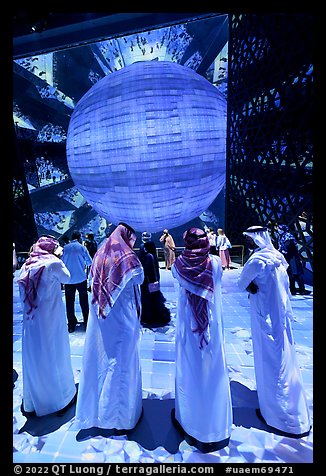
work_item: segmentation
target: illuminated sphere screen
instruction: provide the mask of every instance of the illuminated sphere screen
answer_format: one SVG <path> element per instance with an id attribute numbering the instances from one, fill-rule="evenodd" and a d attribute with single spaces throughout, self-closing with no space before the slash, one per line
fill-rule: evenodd
<path id="1" fill-rule="evenodd" d="M 223 187 L 225 180 L 226 126 L 226 99 L 210 82 L 191 69 L 172 62 L 160 61 L 134 63 L 111 74 L 98 81 L 77 103 L 70 120 L 67 137 L 67 159 L 71 176 L 78 190 L 101 217 L 116 225 L 121 221 L 127 223 L 137 231 L 155 232 L 180 226 L 197 217 L 208 208 Z"/>

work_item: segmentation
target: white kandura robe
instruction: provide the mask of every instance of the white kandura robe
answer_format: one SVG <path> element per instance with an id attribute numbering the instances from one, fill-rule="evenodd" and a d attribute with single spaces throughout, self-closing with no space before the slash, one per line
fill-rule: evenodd
<path id="1" fill-rule="evenodd" d="M 140 322 L 137 314 L 135 292 L 137 292 L 140 306 L 140 291 L 139 286 L 144 280 L 143 268 L 138 268 L 117 298 L 111 310 L 105 319 L 98 317 L 98 304 L 90 304 L 90 313 L 87 326 L 83 358 L 83 363 L 78 392 L 76 410 L 76 424 L 78 428 L 84 429 L 94 427 L 108 429 L 131 429 L 135 427 L 141 415 L 142 409 L 142 380 L 139 351 L 141 328 Z"/>
<path id="2" fill-rule="evenodd" d="M 195 291 L 194 287 L 185 282 L 178 274 L 174 265 L 172 269 L 172 275 L 179 281 L 178 306 L 176 333 L 176 357 L 175 398 L 175 417 L 189 435 L 204 443 L 218 442 L 230 437 L 233 418 L 230 386 L 224 348 L 224 332 L 222 316 L 221 286 L 222 267 L 220 257 L 210 255 L 213 266 L 214 292 L 214 303 L 208 300 L 209 329 L 210 341 L 206 347 L 205 343 L 202 351 L 199 347 L 199 335 L 191 330 L 196 328 L 196 322 L 186 295 L 185 285 L 190 292 Z"/>
<path id="3" fill-rule="evenodd" d="M 26 305 L 23 304 L 22 366 L 23 380 L 23 400 L 24 410 L 28 412 L 36 411 L 37 416 L 43 416 L 63 409 L 73 398 L 76 392 L 72 367 L 70 347 L 65 308 L 62 297 L 61 284 L 69 282 L 70 274 L 62 261 L 53 256 L 53 260 L 44 260 L 45 268 L 41 276 L 37 292 L 38 297 L 37 302 L 38 306 L 31 319 L 26 317 Z M 23 285 L 18 282 L 21 299 L 25 296 Z M 25 271 L 25 264 L 21 268 L 20 277 Z"/>
<path id="4" fill-rule="evenodd" d="M 298 365 L 293 337 L 291 322 L 293 315 L 289 291 L 289 282 L 286 268 L 272 251 L 262 249 L 253 253 L 245 264 L 238 281 L 238 285 L 243 292 L 252 280 L 258 287 L 258 293 L 250 294 L 251 328 L 257 391 L 261 413 L 268 425 L 285 432 L 295 434 L 301 434 L 309 431 L 310 427 L 309 413 L 300 370 Z"/>

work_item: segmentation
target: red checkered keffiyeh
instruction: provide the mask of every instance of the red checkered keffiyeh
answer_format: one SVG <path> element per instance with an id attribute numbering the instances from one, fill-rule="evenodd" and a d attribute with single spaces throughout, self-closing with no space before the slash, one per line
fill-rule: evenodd
<path id="1" fill-rule="evenodd" d="M 60 260 L 53 253 L 60 243 L 54 238 L 46 236 L 41 236 L 33 246 L 29 257 L 25 262 L 21 270 L 21 272 L 17 282 L 23 285 L 24 293 L 23 301 L 28 307 L 26 312 L 27 318 L 33 318 L 33 312 L 37 307 L 37 292 L 41 276 L 45 268 L 45 262 L 48 263 L 51 261 L 56 261 Z"/>
<path id="2" fill-rule="evenodd" d="M 132 277 L 134 273 L 139 271 L 142 266 L 136 254 L 133 250 L 131 244 L 131 239 L 136 237 L 134 233 L 127 225 L 119 224 L 106 241 L 104 245 L 99 248 L 94 257 L 90 272 L 93 278 L 92 287 L 92 304 L 98 303 L 99 307 L 99 317 L 106 318 L 105 310 L 107 306 L 111 309 L 121 292 Z M 137 306 L 139 306 L 139 297 L 137 293 L 137 289 L 135 289 Z"/>
<path id="3" fill-rule="evenodd" d="M 184 233 L 183 237 L 185 244 L 185 249 L 181 255 L 177 258 L 174 264 L 176 270 L 180 276 L 184 281 L 187 295 L 197 326 L 194 332 L 199 334 L 200 340 L 200 347 L 202 350 L 204 344 L 208 344 L 206 333 L 209 321 L 207 307 L 208 301 L 213 301 L 213 293 L 214 289 L 212 263 L 209 254 L 210 247 L 208 238 L 205 232 L 197 228 L 191 228 Z M 193 292 L 187 289 L 187 283 L 191 284 L 191 288 Z"/>

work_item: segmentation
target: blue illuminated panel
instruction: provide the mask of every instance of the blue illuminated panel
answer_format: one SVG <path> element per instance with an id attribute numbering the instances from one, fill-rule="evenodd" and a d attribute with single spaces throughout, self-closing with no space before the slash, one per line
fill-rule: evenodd
<path id="1" fill-rule="evenodd" d="M 70 173 L 79 191 L 101 216 L 114 225 L 123 220 L 137 230 L 154 232 L 179 226 L 198 216 L 207 209 L 221 190 L 225 182 L 226 118 L 226 101 L 223 95 L 208 81 L 189 68 L 167 61 L 149 61 L 134 63 L 103 78 L 92 87 L 76 105 L 69 124 L 67 139 L 67 156 Z"/>

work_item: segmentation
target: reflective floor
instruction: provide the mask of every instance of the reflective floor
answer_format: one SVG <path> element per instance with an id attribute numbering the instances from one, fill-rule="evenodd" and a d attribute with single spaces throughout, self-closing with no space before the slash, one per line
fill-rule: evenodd
<path id="1" fill-rule="evenodd" d="M 170 325 L 156 330 L 143 329 L 141 341 L 141 358 L 143 385 L 143 401 L 144 415 L 136 429 L 128 435 L 110 436 L 106 433 L 84 434 L 74 427 L 75 407 L 71 407 L 62 418 L 52 415 L 40 418 L 26 418 L 21 414 L 20 407 L 22 399 L 21 327 L 22 316 L 17 285 L 14 278 L 14 369 L 18 375 L 13 391 L 13 424 L 14 462 L 37 463 L 202 463 L 313 463 L 313 427 L 309 436 L 299 439 L 288 438 L 271 432 L 256 416 L 257 400 L 250 328 L 249 304 L 247 293 L 238 292 L 236 281 L 242 268 L 236 268 L 223 272 L 222 283 L 226 352 L 232 395 L 234 422 L 229 445 L 221 450 L 212 453 L 204 454 L 188 444 L 171 424 L 170 412 L 174 405 L 174 399 L 176 287 L 170 271 L 161 268 L 161 287 L 171 311 L 172 319 Z M 313 421 L 313 350 L 313 293 L 308 296 L 295 295 L 291 298 L 295 317 L 293 328 L 298 359 Z M 69 335 L 76 387 L 79 381 L 85 333 L 81 324 L 75 332 Z M 77 318 L 82 321 L 77 295 Z M 312 291 L 312 286 L 306 287 Z"/>

